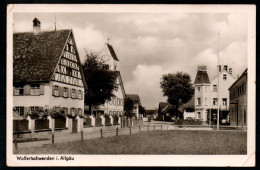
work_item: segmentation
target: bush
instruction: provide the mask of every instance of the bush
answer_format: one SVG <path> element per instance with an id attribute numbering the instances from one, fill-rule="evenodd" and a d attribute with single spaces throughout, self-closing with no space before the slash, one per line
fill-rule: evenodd
<path id="1" fill-rule="evenodd" d="M 50 113 L 50 116 L 54 119 L 61 119 L 65 121 L 66 120 L 65 109 L 66 108 L 60 108 L 62 109 L 58 108 L 53 108 L 52 110 L 51 108 L 49 115 Z"/>
<path id="2" fill-rule="evenodd" d="M 34 110 L 30 112 L 25 113 L 25 117 L 31 116 L 29 117 L 32 119 L 47 119 L 48 115 L 49 117 L 49 113 L 48 109 L 41 107 L 39 108 Z"/>

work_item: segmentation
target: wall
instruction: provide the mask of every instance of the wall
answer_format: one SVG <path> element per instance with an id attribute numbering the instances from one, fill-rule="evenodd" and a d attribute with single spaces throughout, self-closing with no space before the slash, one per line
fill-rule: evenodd
<path id="1" fill-rule="evenodd" d="M 49 84 L 47 83 L 40 84 L 44 86 L 44 94 L 42 95 L 33 96 L 31 95 L 13 96 L 13 106 L 21 106 L 26 107 L 35 106 L 39 106 L 41 107 L 49 105 L 49 95 L 50 91 Z"/>
<path id="2" fill-rule="evenodd" d="M 238 97 L 231 101 L 230 102 L 230 125 L 233 126 L 246 126 L 247 124 L 248 115 L 247 108 L 247 93 L 248 89 L 246 84 L 246 89 L 245 93 L 244 93 Z M 244 76 L 240 78 L 230 90 L 230 92 L 235 89 L 236 89 L 242 84 L 245 82 L 247 83 L 247 77 L 245 74 Z M 246 116 L 243 115 L 245 114 Z M 244 120 L 245 119 L 247 120 Z"/>
<path id="3" fill-rule="evenodd" d="M 70 112 L 70 108 L 81 108 L 82 110 L 82 114 L 84 111 L 84 89 L 83 87 L 79 87 L 67 84 L 65 84 L 58 82 L 51 81 L 49 85 L 49 97 L 48 95 L 49 99 L 49 107 L 55 107 L 53 106 L 62 107 L 66 107 Z M 61 97 L 56 97 L 52 95 L 52 85 L 59 85 L 57 86 L 72 88 L 80 90 L 83 92 L 83 98 L 82 100 L 78 99 L 67 98 Z"/>
<path id="4" fill-rule="evenodd" d="M 196 116 L 195 112 L 187 112 L 185 109 L 184 111 L 184 115 L 183 113 L 184 119 L 187 119 L 187 117 L 190 117 L 195 119 L 196 117 Z"/>
<path id="5" fill-rule="evenodd" d="M 235 78 L 228 73 L 229 72 L 223 71 L 219 76 L 219 98 L 220 102 L 219 104 L 221 105 L 221 109 L 225 110 L 229 110 L 229 104 L 228 106 L 229 100 L 229 92 L 228 90 L 231 85 L 235 82 Z M 217 98 L 218 92 L 214 92 L 213 89 L 213 85 L 218 85 L 218 77 L 216 77 L 212 80 L 211 85 L 211 98 L 210 100 L 211 108 L 217 109 L 217 105 L 215 106 L 213 106 L 213 98 Z M 222 102 L 222 98 L 227 98 L 227 105 L 225 106 L 223 106 Z M 227 80 L 223 80 L 223 74 L 226 74 L 227 76 Z"/>

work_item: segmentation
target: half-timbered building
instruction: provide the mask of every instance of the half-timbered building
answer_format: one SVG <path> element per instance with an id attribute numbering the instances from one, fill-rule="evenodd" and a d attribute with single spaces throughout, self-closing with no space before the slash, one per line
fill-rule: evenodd
<path id="1" fill-rule="evenodd" d="M 41 107 L 46 107 L 50 108 L 57 107 L 64 107 L 67 113 L 73 115 L 82 114 L 84 107 L 84 94 L 86 87 L 78 53 L 72 30 L 63 30 L 41 31 L 40 26 L 40 22 L 36 17 L 33 21 L 33 32 L 14 33 L 13 36 L 13 104 L 16 109 L 18 114 L 16 116 L 22 117 L 27 113 Z"/>

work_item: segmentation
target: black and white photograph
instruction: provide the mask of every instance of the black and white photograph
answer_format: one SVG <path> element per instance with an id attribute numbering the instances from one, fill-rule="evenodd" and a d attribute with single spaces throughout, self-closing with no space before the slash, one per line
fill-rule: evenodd
<path id="1" fill-rule="evenodd" d="M 176 166 L 235 166 L 246 167 L 255 165 L 255 42 L 256 7 L 251 5 L 81 5 L 17 4 L 8 6 L 7 21 L 7 145 L 7 166 Z"/>

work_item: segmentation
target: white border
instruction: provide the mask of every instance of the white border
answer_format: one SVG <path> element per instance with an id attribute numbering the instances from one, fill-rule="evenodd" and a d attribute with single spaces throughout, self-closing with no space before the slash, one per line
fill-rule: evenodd
<path id="1" fill-rule="evenodd" d="M 255 71 L 256 69 L 256 45 L 256 7 L 253 5 L 81 5 L 61 5 L 56 4 L 49 5 L 45 4 L 39 5 L 34 4 L 20 5 L 14 5 L 10 4 L 7 8 L 7 121 L 7 156 L 7 166 L 255 166 L 255 160 L 255 99 L 256 85 L 255 87 L 256 75 Z M 12 85 L 13 69 L 12 65 L 13 29 L 12 21 L 14 12 L 66 12 L 104 12 L 123 13 L 127 12 L 132 13 L 168 13 L 177 12 L 208 13 L 234 12 L 247 13 L 248 15 L 248 115 L 248 141 L 247 139 L 248 155 L 119 155 L 70 155 L 75 157 L 75 161 L 17 161 L 15 156 L 12 152 L 13 148 L 12 139 L 12 103 L 13 99 L 12 94 Z M 26 155 L 29 156 L 36 156 L 34 155 Z"/>

